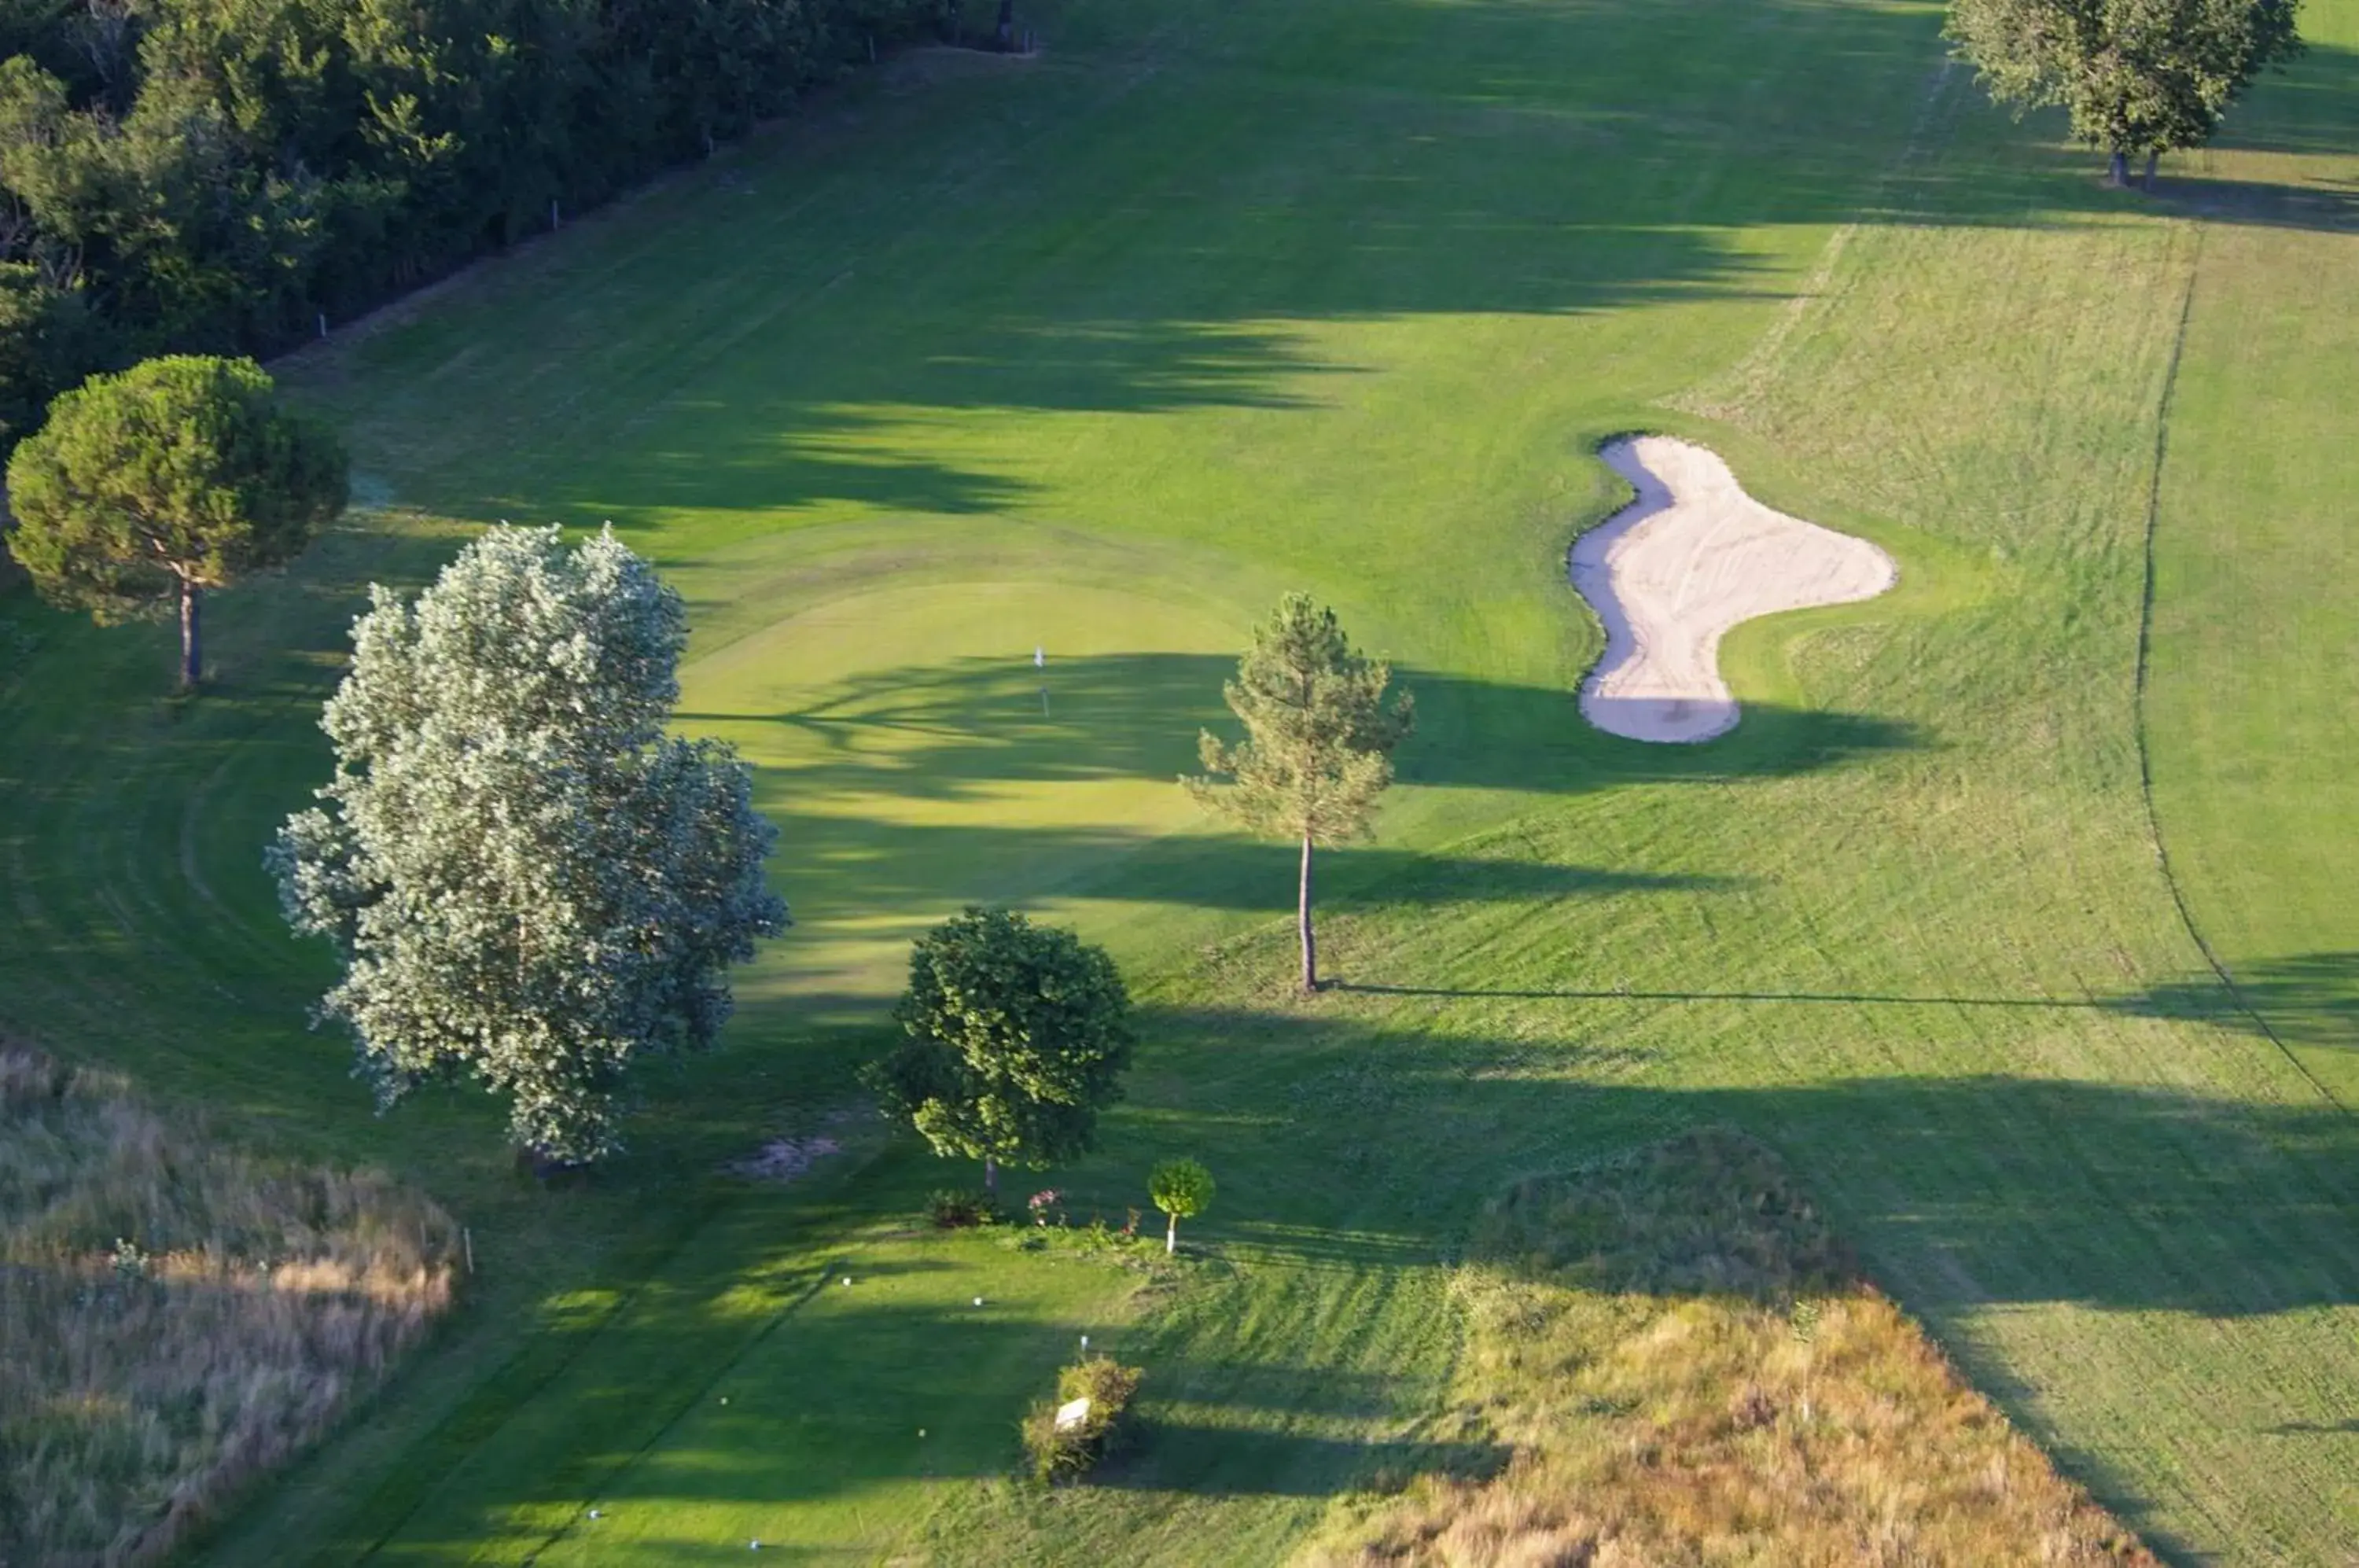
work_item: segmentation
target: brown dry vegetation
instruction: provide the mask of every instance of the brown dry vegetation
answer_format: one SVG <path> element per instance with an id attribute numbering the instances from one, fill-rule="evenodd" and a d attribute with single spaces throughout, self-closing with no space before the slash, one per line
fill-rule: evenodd
<path id="1" fill-rule="evenodd" d="M 1464 1434 L 1506 1441 L 1515 1457 L 1487 1480 L 1425 1480 L 1313 1556 L 1318 1563 L 1492 1568 L 1633 1568 L 1636 1565 L 2155 1564 L 2154 1557 L 1962 1380 L 1913 1322 L 1860 1278 L 1773 1153 L 1734 1132 L 1692 1133 L 1582 1173 L 1521 1182 L 1486 1212 L 1457 1285 L 1469 1322 Z"/>
<path id="2" fill-rule="evenodd" d="M 223 1498 L 319 1435 L 354 1395 L 370 1388 L 451 1301 L 455 1226 L 438 1207 L 377 1176 L 277 1166 L 218 1144 L 132 1099 L 123 1082 L 0 1045 L 0 1564 L 119 1564 L 153 1560 L 208 1515 Z"/>

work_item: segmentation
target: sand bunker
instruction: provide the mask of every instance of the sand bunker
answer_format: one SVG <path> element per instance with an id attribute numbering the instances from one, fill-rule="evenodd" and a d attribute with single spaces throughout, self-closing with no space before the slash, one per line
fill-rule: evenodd
<path id="1" fill-rule="evenodd" d="M 1719 645 L 1726 630 L 1750 618 L 1782 611 L 1868 599 L 1887 591 L 1897 580 L 1897 567 L 1884 551 L 1864 540 L 1776 512 L 1747 496 L 1723 460 L 1704 448 L 1669 438 L 1646 436 L 1614 441 L 1601 455 L 1638 490 L 1636 500 L 1575 542 L 1570 561 L 1572 583 L 1596 611 L 1607 630 L 1606 651 L 1581 690 L 1581 711 L 1597 727 L 1625 737 L 1655 742 L 1701 742 L 1735 726 L 1740 709 L 1716 668 Z"/>

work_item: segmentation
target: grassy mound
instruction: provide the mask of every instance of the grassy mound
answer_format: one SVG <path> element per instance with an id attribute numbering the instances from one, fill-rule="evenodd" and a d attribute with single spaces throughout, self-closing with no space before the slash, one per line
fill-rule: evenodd
<path id="1" fill-rule="evenodd" d="M 1460 1287 L 1471 1330 L 1469 1421 L 1511 1440 L 1517 1457 L 1490 1480 L 1427 1482 L 1327 1562 L 1473 1565 L 1734 1563 L 1796 1564 L 2154 1563 L 2153 1556 L 1962 1380 L 1910 1320 L 1853 1271 L 1829 1231 L 1772 1153 L 1734 1132 L 1690 1133 L 1582 1173 L 1521 1182 L 1487 1211 Z"/>
<path id="2" fill-rule="evenodd" d="M 370 1387 L 451 1300 L 455 1226 L 440 1210 L 376 1177 L 275 1167 L 223 1147 L 140 1105 L 119 1079 L 73 1070 L 24 1051 L 0 1049 L 0 1563 L 132 1563 L 158 1557 L 229 1493 L 318 1436 L 354 1394 Z"/>

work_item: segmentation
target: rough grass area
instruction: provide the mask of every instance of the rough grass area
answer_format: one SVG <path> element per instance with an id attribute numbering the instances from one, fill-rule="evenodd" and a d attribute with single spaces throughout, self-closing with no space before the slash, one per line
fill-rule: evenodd
<path id="1" fill-rule="evenodd" d="M 1512 1442 L 1516 1457 L 1488 1481 L 1430 1480 L 1319 1562 L 1489 1568 L 1626 1564 L 1946 1564 L 2155 1563 L 2153 1556 L 1961 1379 L 1912 1321 L 1861 1279 L 1774 1154 L 1739 1134 L 1710 1130 L 1683 1136 L 1579 1174 L 1520 1182 L 1487 1211 L 1457 1287 L 1470 1324 L 1467 1423 Z"/>
<path id="2" fill-rule="evenodd" d="M 319 1436 L 354 1394 L 371 1387 L 451 1301 L 456 1230 L 443 1211 L 376 1176 L 277 1167 L 208 1141 L 201 1129 L 169 1121 L 131 1096 L 121 1079 L 69 1068 L 23 1050 L 0 1048 L 0 1564 L 127 1563 L 155 1560 L 242 1485 Z"/>

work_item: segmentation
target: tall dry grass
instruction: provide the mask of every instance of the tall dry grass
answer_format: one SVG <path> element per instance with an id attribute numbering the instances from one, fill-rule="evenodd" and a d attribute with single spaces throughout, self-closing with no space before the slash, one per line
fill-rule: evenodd
<path id="1" fill-rule="evenodd" d="M 1582 1173 L 1520 1183 L 1486 1212 L 1456 1285 L 1469 1321 L 1464 1433 L 1508 1443 L 1516 1456 L 1485 1481 L 1427 1479 L 1311 1552 L 1314 1563 L 1492 1568 L 1628 1568 L 1693 1564 L 1861 1568 L 1878 1565 L 2152 1564 L 2157 1561 L 1962 1379 L 1914 1323 L 1861 1279 L 1774 1154 L 1733 1132 L 1693 1133 Z"/>
<path id="2" fill-rule="evenodd" d="M 357 1392 L 372 1388 L 451 1300 L 456 1227 L 437 1206 L 378 1176 L 285 1167 L 210 1141 L 200 1127 L 165 1117 L 134 1099 L 124 1083 L 0 1044 L 0 1564 L 127 1564 L 155 1560 L 230 1495 L 317 1437 Z"/>

